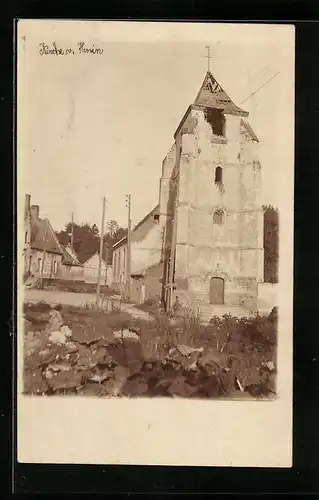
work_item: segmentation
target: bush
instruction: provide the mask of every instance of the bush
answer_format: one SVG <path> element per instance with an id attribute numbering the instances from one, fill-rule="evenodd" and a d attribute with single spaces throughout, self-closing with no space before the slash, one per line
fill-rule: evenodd
<path id="1" fill-rule="evenodd" d="M 160 305 L 159 298 L 155 297 L 153 297 L 144 301 L 143 303 L 136 306 L 138 308 L 141 310 L 148 312 L 154 315 L 158 314 L 160 309 Z"/>
<path id="2" fill-rule="evenodd" d="M 171 395 L 170 390 L 174 394 L 195 397 L 231 397 L 233 391 L 246 391 L 255 397 L 266 396 L 275 393 L 277 328 L 278 311 L 275 307 L 268 317 L 258 315 L 251 318 L 239 318 L 228 315 L 213 318 L 208 326 L 200 324 L 199 319 L 193 316 L 170 319 L 167 315 L 158 313 L 154 316 L 154 321 L 147 321 L 137 318 L 133 318 L 127 312 L 106 312 L 102 310 L 68 306 L 62 306 L 61 314 L 64 322 L 72 331 L 73 340 L 77 345 L 82 362 L 87 363 L 87 373 L 92 369 L 92 359 L 98 355 L 99 350 L 105 351 L 131 376 L 125 375 L 128 385 L 125 386 L 125 395 L 138 395 L 142 387 L 144 392 L 150 396 L 157 395 Z M 27 327 L 27 332 L 41 332 L 49 319 L 50 305 L 43 303 L 25 305 L 24 310 Z M 136 333 L 135 339 L 114 340 L 113 332 L 128 329 Z M 107 381 L 105 386 L 98 386 L 107 392 Z M 196 350 L 189 349 L 190 356 L 185 345 Z M 103 359 L 98 362 L 104 366 Z M 111 376 L 116 379 L 116 372 Z M 30 378 L 33 384 L 38 383 Z M 170 389 L 164 385 L 169 383 Z M 102 339 L 99 347 L 98 340 Z"/>

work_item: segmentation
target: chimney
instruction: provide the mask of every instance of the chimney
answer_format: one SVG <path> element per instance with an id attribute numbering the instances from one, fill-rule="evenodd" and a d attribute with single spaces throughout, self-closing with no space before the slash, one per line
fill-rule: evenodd
<path id="1" fill-rule="evenodd" d="M 25 219 L 27 219 L 30 213 L 30 206 L 31 196 L 28 194 L 26 194 L 25 197 L 25 210 L 24 215 L 25 213 Z"/>
<path id="2" fill-rule="evenodd" d="M 31 208 L 31 212 L 36 219 L 39 219 L 39 206 L 37 205 L 32 205 Z"/>

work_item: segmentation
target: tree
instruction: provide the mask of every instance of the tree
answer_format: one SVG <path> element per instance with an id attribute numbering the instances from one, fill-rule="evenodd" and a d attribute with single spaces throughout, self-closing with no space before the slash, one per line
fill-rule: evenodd
<path id="1" fill-rule="evenodd" d="M 80 262 L 83 263 L 97 251 L 99 250 L 99 242 L 100 240 L 98 228 L 95 224 L 91 225 L 87 223 L 79 225 L 74 223 L 73 226 L 73 242 L 74 250 L 76 253 Z M 65 226 L 65 230 L 57 233 L 58 238 L 60 243 L 65 246 L 69 243 L 71 239 L 70 237 L 72 230 L 72 223 L 70 222 Z"/>
<path id="2" fill-rule="evenodd" d="M 271 205 L 266 206 L 263 206 L 264 216 L 264 281 L 270 283 L 277 283 L 278 281 L 279 248 L 279 210 Z"/>
<path id="3" fill-rule="evenodd" d="M 111 266 L 112 262 L 113 251 L 112 246 L 126 235 L 127 231 L 126 229 L 120 227 L 116 221 L 112 220 L 107 225 L 107 231 L 103 238 L 104 242 L 103 251 L 103 257 Z"/>
<path id="4" fill-rule="evenodd" d="M 78 225 L 74 223 L 73 226 L 73 242 L 74 250 L 76 253 L 80 262 L 83 263 L 95 253 L 99 251 L 100 241 L 100 237 L 98 228 L 96 224 L 91 225 L 87 223 Z M 112 264 L 112 245 L 118 241 L 124 236 L 126 235 L 126 229 L 121 228 L 116 220 L 111 220 L 106 227 L 107 231 L 103 238 L 103 250 L 102 257 L 110 264 Z M 65 230 L 56 233 L 60 243 L 64 246 L 71 242 L 72 222 L 70 222 L 65 225 Z"/>
<path id="5" fill-rule="evenodd" d="M 120 228 L 120 227 L 117 221 L 115 220 L 109 220 L 106 226 L 107 231 L 106 231 L 110 236 L 111 240 L 113 239 L 114 235 Z"/>
<path id="6" fill-rule="evenodd" d="M 127 229 L 126 229 L 119 227 L 119 229 L 114 233 L 113 238 L 113 244 L 114 244 L 119 241 L 125 236 L 127 235 Z"/>

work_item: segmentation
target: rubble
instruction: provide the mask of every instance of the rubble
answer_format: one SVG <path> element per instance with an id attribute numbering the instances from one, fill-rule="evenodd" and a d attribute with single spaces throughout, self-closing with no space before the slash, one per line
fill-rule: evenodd
<path id="1" fill-rule="evenodd" d="M 119 339 L 130 339 L 137 340 L 139 339 L 139 335 L 134 331 L 132 330 L 127 329 L 119 331 L 114 331 L 113 334 L 114 338 Z"/>
<path id="2" fill-rule="evenodd" d="M 183 337 L 184 343 L 161 337 L 153 324 L 145 333 L 142 327 L 120 328 L 116 319 L 113 328 L 108 326 L 103 331 L 91 328 L 88 322 L 63 324 L 63 314 L 54 309 L 50 313 L 42 330 L 35 331 L 31 321 L 27 324 L 29 330 L 25 332 L 24 391 L 28 394 L 82 394 L 103 397 L 180 397 L 184 398 L 253 397 L 275 394 L 276 365 L 270 358 L 265 356 L 257 363 L 251 364 L 254 354 L 246 357 L 237 352 L 233 354 L 227 346 L 220 349 L 206 345 L 187 345 Z"/>
<path id="3" fill-rule="evenodd" d="M 175 378 L 173 382 L 168 388 L 168 392 L 172 395 L 184 397 L 188 397 L 192 395 L 193 393 L 197 391 L 197 387 L 189 384 L 185 377 L 181 376 L 180 376 L 176 378 Z"/>
<path id="4" fill-rule="evenodd" d="M 261 365 L 265 367 L 271 372 L 275 370 L 275 365 L 273 361 L 269 361 L 264 363 Z"/>
<path id="5" fill-rule="evenodd" d="M 203 352 L 204 348 L 202 347 L 198 348 L 194 348 L 184 345 L 177 345 L 176 349 L 184 356 L 188 356 L 193 353 L 195 352 L 199 352 L 199 353 Z"/>
<path id="6" fill-rule="evenodd" d="M 71 329 L 66 325 L 62 325 L 64 326 L 61 326 L 60 331 L 66 338 L 68 338 L 72 337 L 72 333 Z"/>
<path id="7" fill-rule="evenodd" d="M 59 311 L 55 309 L 54 308 L 51 312 L 50 310 L 50 317 L 49 322 L 46 329 L 46 332 L 49 333 L 51 332 L 60 330 L 63 324 L 63 320 L 61 315 Z"/>
<path id="8" fill-rule="evenodd" d="M 67 339 L 64 333 L 59 330 L 60 331 L 53 331 L 50 333 L 49 340 L 52 343 L 61 344 L 65 344 L 67 340 Z"/>

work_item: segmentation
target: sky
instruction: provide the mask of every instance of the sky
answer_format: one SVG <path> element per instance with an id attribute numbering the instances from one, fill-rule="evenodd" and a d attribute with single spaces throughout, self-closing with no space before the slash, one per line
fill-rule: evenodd
<path id="1" fill-rule="evenodd" d="M 284 168 L 292 168 L 285 150 L 290 148 L 293 111 L 294 65 L 293 28 L 286 26 L 174 23 L 142 23 L 47 21 L 24 21 L 18 28 L 18 165 L 19 195 L 22 200 L 27 192 L 31 195 L 31 203 L 40 205 L 40 216 L 48 217 L 55 230 L 60 230 L 71 218 L 72 211 L 76 223 L 90 222 L 101 226 L 102 197 L 107 197 L 106 220 L 115 219 L 123 226 L 127 225 L 126 193 L 132 196 L 132 221 L 134 226 L 157 204 L 162 161 L 173 143 L 173 135 L 186 110 L 195 98 L 207 71 L 206 44 L 211 46 L 210 71 L 235 103 L 250 113 L 248 119 L 260 141 L 260 157 L 263 179 L 262 201 L 266 204 L 281 205 L 278 190 L 278 171 L 284 177 Z M 79 40 L 104 50 L 102 55 L 40 56 L 39 45 L 42 41 L 51 47 L 54 40 L 60 48 L 75 47 Z M 243 103 L 245 99 L 276 74 L 273 79 Z"/>

